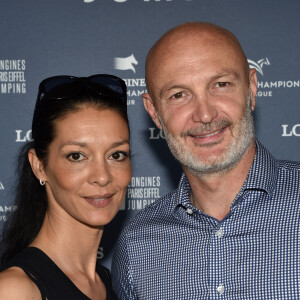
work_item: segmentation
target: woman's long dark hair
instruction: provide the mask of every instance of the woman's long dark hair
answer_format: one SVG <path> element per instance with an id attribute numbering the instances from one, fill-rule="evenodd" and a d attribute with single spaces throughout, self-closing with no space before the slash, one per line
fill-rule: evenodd
<path id="1" fill-rule="evenodd" d="M 38 158 L 46 166 L 47 162 L 49 146 L 55 138 L 55 125 L 57 121 L 62 119 L 70 113 L 73 113 L 87 107 L 93 107 L 100 110 L 107 109 L 111 109 L 117 112 L 125 120 L 128 126 L 127 106 L 126 101 L 109 97 L 100 96 L 88 87 L 88 86 L 84 85 L 76 97 L 64 99 L 47 99 L 47 94 L 43 98 L 42 103 L 36 104 L 32 124 L 32 135 L 33 141 L 27 143 L 21 150 L 17 163 L 16 174 L 17 178 L 15 194 L 15 204 L 17 208 L 8 218 L 3 227 L 2 237 L 0 243 L 0 263 L 2 267 L 15 255 L 30 244 L 37 235 L 42 225 L 47 209 L 47 199 L 45 187 L 40 185 L 39 180 L 35 177 L 28 159 L 28 153 L 30 149 L 34 149 Z"/>

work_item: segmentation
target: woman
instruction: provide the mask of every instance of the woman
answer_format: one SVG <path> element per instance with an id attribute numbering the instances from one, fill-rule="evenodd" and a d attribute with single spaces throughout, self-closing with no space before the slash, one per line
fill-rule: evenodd
<path id="1" fill-rule="evenodd" d="M 73 299 L 116 299 L 111 289 L 109 270 L 97 264 L 97 252 L 104 226 L 112 220 L 124 199 L 131 175 L 129 152 L 129 132 L 126 97 L 126 85 L 120 78 L 109 75 L 95 75 L 87 78 L 80 78 L 69 76 L 59 76 L 48 78 L 41 82 L 33 118 L 32 133 L 33 140 L 24 147 L 19 159 L 19 181 L 17 185 L 16 201 L 17 209 L 6 223 L 1 244 L 2 252 L 1 259 L 2 271 L 0 275 L 0 299 Z"/>

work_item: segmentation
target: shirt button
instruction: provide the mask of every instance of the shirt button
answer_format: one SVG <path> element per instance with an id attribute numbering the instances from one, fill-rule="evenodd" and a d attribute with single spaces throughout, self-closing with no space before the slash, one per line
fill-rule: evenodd
<path id="1" fill-rule="evenodd" d="M 222 284 L 217 287 L 217 292 L 220 294 L 224 294 L 224 285 Z"/>
<path id="2" fill-rule="evenodd" d="M 186 211 L 187 214 L 192 215 L 193 214 L 193 210 L 189 208 L 187 208 Z"/>
<path id="3" fill-rule="evenodd" d="M 222 228 L 220 228 L 217 232 L 216 230 L 216 235 L 220 238 L 222 238 L 224 236 L 224 232 Z"/>

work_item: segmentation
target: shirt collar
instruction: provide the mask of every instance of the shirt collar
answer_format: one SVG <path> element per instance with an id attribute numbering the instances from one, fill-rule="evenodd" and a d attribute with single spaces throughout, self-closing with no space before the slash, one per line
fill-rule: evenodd
<path id="1" fill-rule="evenodd" d="M 270 152 L 257 140 L 255 141 L 256 151 L 255 157 L 246 179 L 239 193 L 239 195 L 243 193 L 246 190 L 252 189 L 257 190 L 262 190 L 271 195 L 275 188 L 277 177 L 277 165 L 276 161 Z M 190 193 L 191 189 L 187 178 L 185 174 L 183 173 L 180 180 L 176 194 L 175 207 L 179 205 L 186 207 L 192 207 L 193 205 L 190 198 Z"/>
<path id="2" fill-rule="evenodd" d="M 277 162 L 269 151 L 257 140 L 255 142 L 256 150 L 256 154 L 253 162 L 246 179 L 243 185 L 242 190 L 251 189 L 258 189 L 263 190 L 269 194 L 273 192 L 276 184 L 277 176 Z"/>

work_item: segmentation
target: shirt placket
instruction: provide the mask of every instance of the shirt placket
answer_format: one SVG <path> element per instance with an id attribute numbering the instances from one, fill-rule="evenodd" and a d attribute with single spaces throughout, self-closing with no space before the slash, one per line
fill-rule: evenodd
<path id="1" fill-rule="evenodd" d="M 225 231 L 226 229 L 225 222 L 218 222 L 217 226 L 215 226 L 210 238 L 209 249 L 208 248 L 209 254 L 209 283 L 210 293 L 211 299 L 227 299 L 228 293 L 226 283 L 226 265 L 225 267 L 226 256 L 225 258 L 226 253 L 224 253 L 226 248 L 225 242 Z"/>

